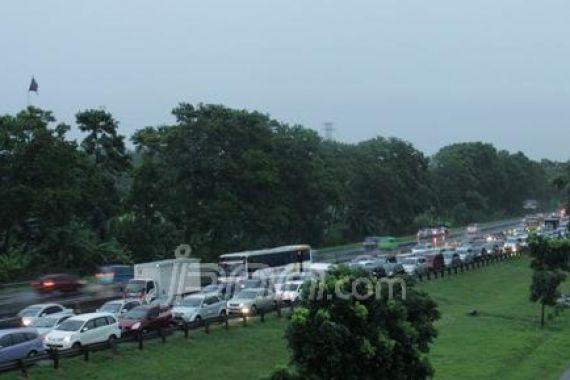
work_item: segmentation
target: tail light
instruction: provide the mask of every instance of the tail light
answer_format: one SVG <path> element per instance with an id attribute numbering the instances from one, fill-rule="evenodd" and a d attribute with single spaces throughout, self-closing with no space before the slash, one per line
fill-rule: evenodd
<path id="1" fill-rule="evenodd" d="M 53 287 L 55 285 L 54 281 L 50 281 L 52 280 L 48 281 L 44 281 L 43 284 L 44 287 Z"/>

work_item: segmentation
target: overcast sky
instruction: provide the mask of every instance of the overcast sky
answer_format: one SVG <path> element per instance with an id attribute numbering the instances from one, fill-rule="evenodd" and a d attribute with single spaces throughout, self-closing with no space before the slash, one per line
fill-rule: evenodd
<path id="1" fill-rule="evenodd" d="M 404 138 L 429 155 L 451 142 L 482 140 L 512 151 L 521 150 L 533 158 L 570 159 L 570 1 L 566 0 L 361 0 L 228 0 L 176 1 L 110 0 L 52 1 L 4 0 L 0 7 L 0 113 L 14 113 L 26 106 L 26 94 L 32 73 L 39 83 L 39 96 L 30 96 L 34 105 L 54 111 L 58 119 L 72 124 L 75 111 L 103 106 L 121 122 L 121 133 L 128 135 L 140 127 L 172 122 L 171 110 L 179 101 L 213 103 L 265 112 L 279 120 L 321 130 L 323 121 L 335 122 L 335 139 L 354 142 L 380 135 Z"/>

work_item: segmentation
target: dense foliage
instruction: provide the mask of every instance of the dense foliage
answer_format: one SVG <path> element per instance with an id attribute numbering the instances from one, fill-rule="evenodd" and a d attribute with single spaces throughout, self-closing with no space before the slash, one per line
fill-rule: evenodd
<path id="1" fill-rule="evenodd" d="M 436 305 L 426 293 L 415 289 L 412 284 L 396 283 L 392 285 L 393 297 L 389 296 L 391 287 L 368 272 L 351 270 L 342 267 L 334 270 L 318 283 L 314 282 L 313 287 L 305 285 L 302 306 L 294 312 L 286 334 L 291 354 L 289 369 L 277 371 L 272 378 L 277 379 L 395 379 L 425 379 L 433 376 L 433 369 L 426 356 L 430 344 L 437 335 L 433 323 L 440 317 Z"/>
<path id="2" fill-rule="evenodd" d="M 531 265 L 533 272 L 532 280 L 530 290 L 530 301 L 540 303 L 541 307 L 541 327 L 544 327 L 545 317 L 545 310 L 546 306 L 555 306 L 557 300 L 560 296 L 559 287 L 565 280 L 570 269 L 570 240 L 566 239 L 548 239 L 541 237 L 536 236 L 532 237 L 529 245 L 532 258 Z"/>
<path id="3" fill-rule="evenodd" d="M 118 134 L 118 122 L 105 110 L 89 110 L 77 113 L 76 124 L 85 137 L 77 143 L 68 137 L 69 125 L 58 124 L 51 113 L 31 107 L 17 114 L 0 116 L 0 281 L 25 276 L 31 262 L 38 269 L 90 271 L 98 264 L 115 261 L 141 261 L 170 256 L 180 242 L 190 243 L 199 257 L 213 259 L 223 252 L 301 242 L 318 246 L 358 241 L 366 235 L 394 235 L 414 232 L 418 225 L 442 222 L 456 225 L 522 213 L 521 204 L 525 198 L 536 198 L 544 204 L 563 191 L 563 166 L 556 163 L 532 161 L 521 153 L 511 154 L 482 143 L 463 143 L 445 147 L 431 159 L 403 140 L 379 137 L 356 144 L 323 141 L 314 130 L 278 122 L 261 113 L 228 109 L 222 106 L 182 104 L 172 111 L 177 120 L 173 125 L 141 128 L 131 138 L 135 151 L 127 151 L 123 136 Z"/>

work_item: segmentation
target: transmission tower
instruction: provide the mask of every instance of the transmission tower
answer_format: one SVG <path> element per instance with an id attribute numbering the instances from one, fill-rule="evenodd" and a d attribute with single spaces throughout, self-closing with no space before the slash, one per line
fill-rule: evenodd
<path id="1" fill-rule="evenodd" d="M 325 140 L 332 141 L 333 141 L 333 133 L 335 130 L 335 128 L 333 128 L 334 123 L 330 122 L 326 122 L 325 121 L 323 131 L 324 129 L 324 136 Z"/>

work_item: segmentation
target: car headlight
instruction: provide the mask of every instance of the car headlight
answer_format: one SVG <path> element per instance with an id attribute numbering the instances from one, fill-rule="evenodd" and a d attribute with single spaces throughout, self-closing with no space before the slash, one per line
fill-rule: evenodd
<path id="1" fill-rule="evenodd" d="M 69 343 L 71 341 L 71 337 L 70 336 L 66 336 L 65 338 L 64 336 L 63 342 L 65 343 Z"/>
<path id="2" fill-rule="evenodd" d="M 244 314 L 248 314 L 250 312 L 249 308 L 245 307 L 244 306 L 241 310 L 242 313 Z"/>
<path id="3" fill-rule="evenodd" d="M 136 330 L 140 328 L 141 324 L 140 322 L 138 322 L 134 323 L 131 327 L 131 329 Z"/>
<path id="4" fill-rule="evenodd" d="M 25 326 L 29 326 L 31 323 L 32 322 L 31 319 L 25 318 L 22 320 L 22 324 Z"/>

